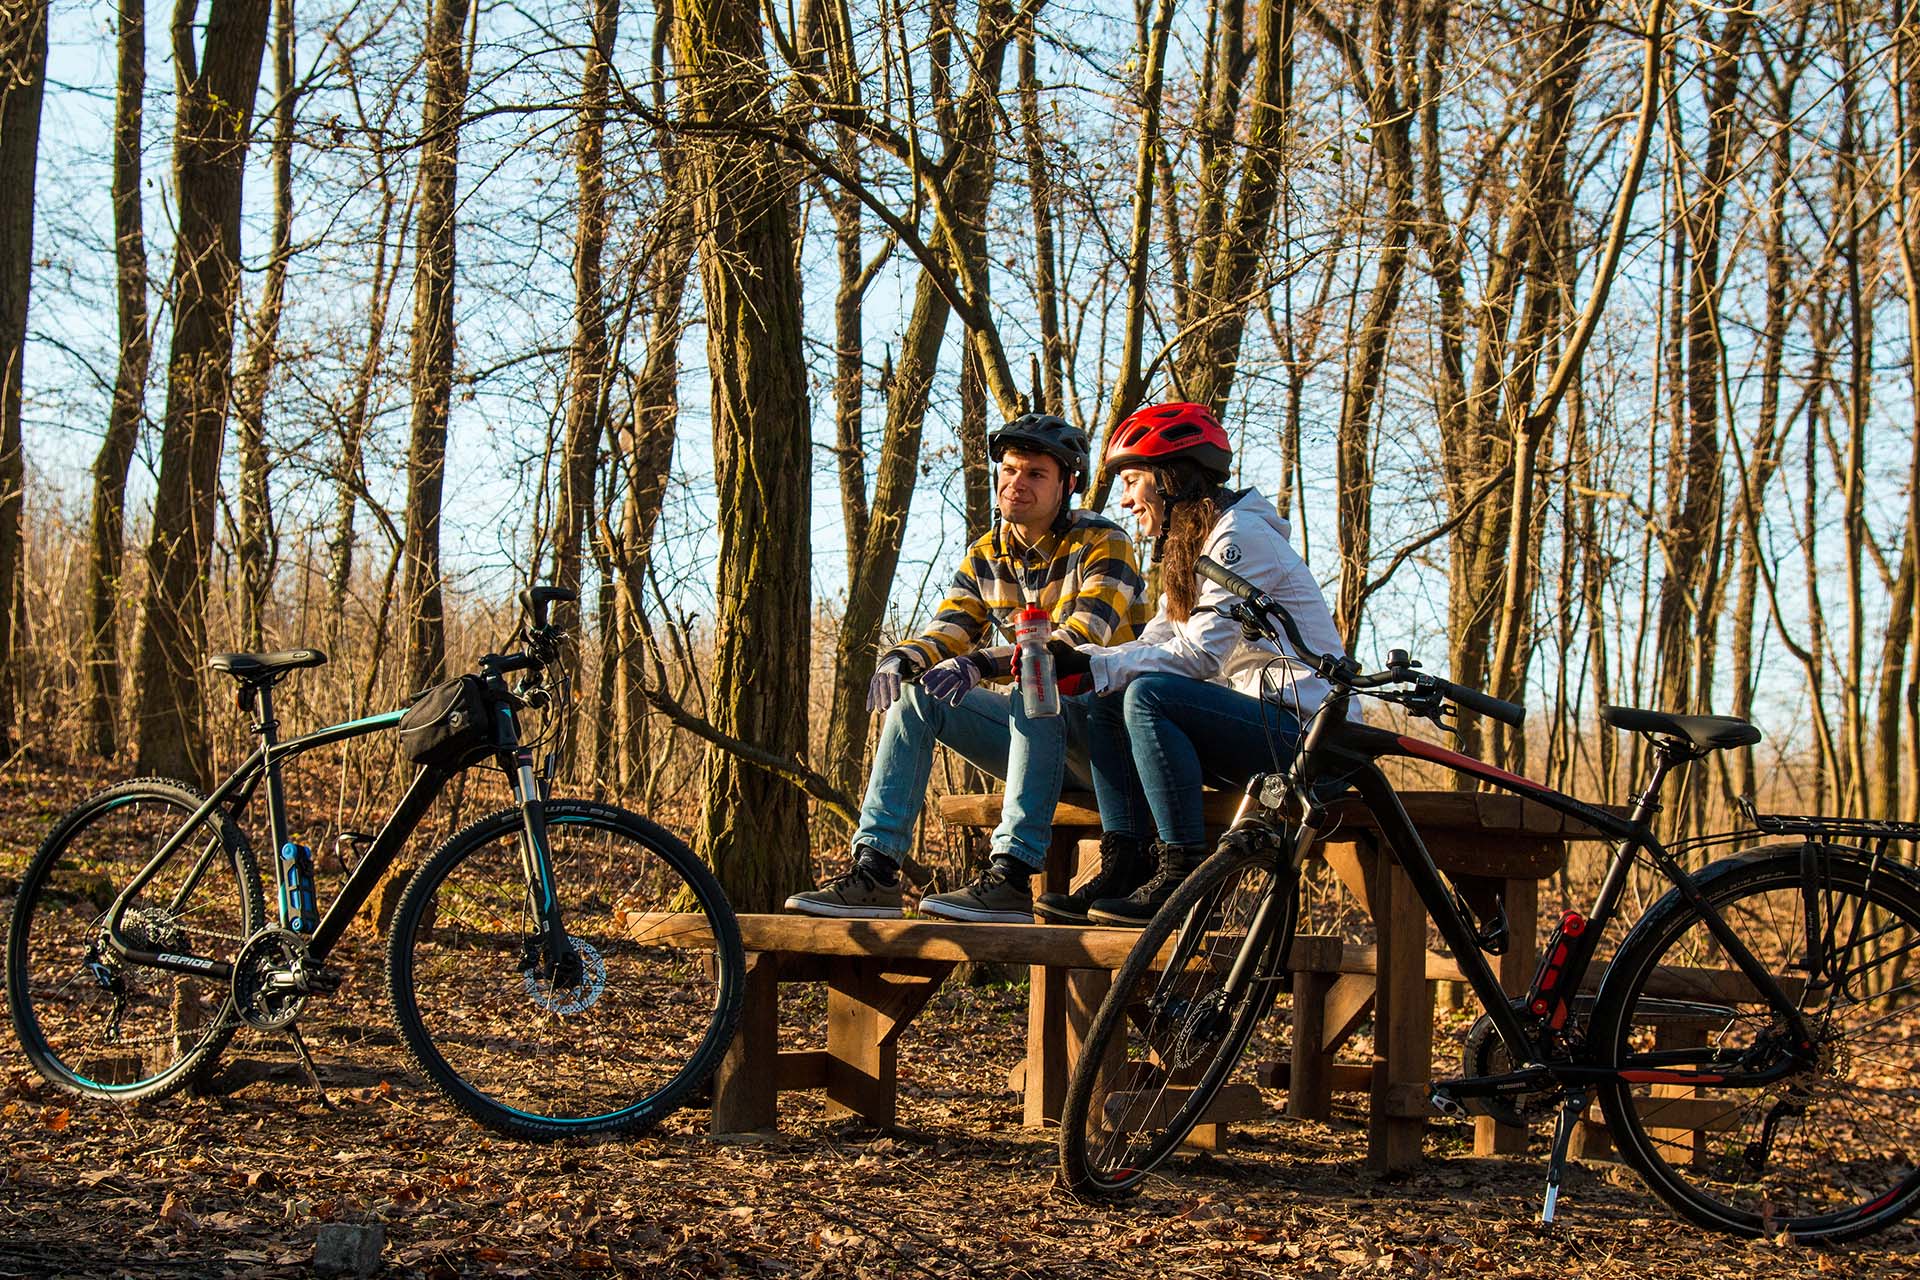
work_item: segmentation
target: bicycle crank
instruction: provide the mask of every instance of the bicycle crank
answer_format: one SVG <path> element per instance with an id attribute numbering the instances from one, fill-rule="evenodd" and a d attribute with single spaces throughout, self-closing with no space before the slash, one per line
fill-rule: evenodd
<path id="1" fill-rule="evenodd" d="M 291 1024 L 300 1014 L 313 986 L 307 967 L 306 939 L 290 931 L 271 927 L 257 933 L 242 945 L 233 963 L 232 993 L 235 1011 L 246 1025 L 263 1030 L 278 1030 Z"/>

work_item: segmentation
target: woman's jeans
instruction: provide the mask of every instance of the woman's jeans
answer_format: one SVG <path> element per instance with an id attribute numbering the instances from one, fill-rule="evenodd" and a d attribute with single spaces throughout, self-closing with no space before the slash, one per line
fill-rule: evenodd
<path id="1" fill-rule="evenodd" d="M 899 863 L 911 849 L 914 828 L 926 800 L 935 743 L 943 744 L 985 771 L 1008 782 L 1001 820 L 991 836 L 992 853 L 1009 855 L 1035 870 L 1042 868 L 1051 842 L 1052 821 L 1065 776 L 1072 776 L 1080 787 L 1088 786 L 1091 774 L 1088 758 L 1087 697 L 1062 697 L 1060 716 L 1028 719 L 1020 699 L 998 689 L 974 688 L 956 706 L 934 698 L 911 683 L 885 715 L 853 844 L 856 855 L 863 844 Z"/>
<path id="2" fill-rule="evenodd" d="M 1300 742 L 1299 722 L 1289 707 L 1261 701 L 1226 686 L 1176 675 L 1154 674 L 1136 678 L 1119 692 L 1093 698 L 1089 714 L 1090 750 L 1093 778 L 1104 830 L 1147 839 L 1149 819 L 1161 842 L 1192 847 L 1204 843 L 1202 784 L 1242 789 L 1254 775 L 1290 765 Z"/>

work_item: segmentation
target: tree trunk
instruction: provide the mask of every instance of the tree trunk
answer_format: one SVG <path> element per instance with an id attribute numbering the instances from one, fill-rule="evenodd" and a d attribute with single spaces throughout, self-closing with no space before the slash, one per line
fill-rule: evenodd
<path id="1" fill-rule="evenodd" d="M 1732 716 L 1745 719 L 1751 716 L 1757 681 L 1753 652 L 1762 547 L 1760 524 L 1767 493 L 1782 459 L 1780 396 L 1784 373 L 1786 337 L 1798 307 L 1793 291 L 1791 248 L 1787 236 L 1787 196 L 1794 170 L 1793 137 L 1794 94 L 1804 62 L 1806 17 L 1799 19 L 1800 37 L 1787 42 L 1788 55 L 1775 80 L 1771 104 L 1771 170 L 1762 247 L 1765 270 L 1765 316 L 1763 320 L 1760 401 L 1753 441 L 1749 447 L 1735 522 L 1738 556 L 1731 612 Z M 1752 752 L 1731 752 L 1729 785 L 1735 797 L 1755 798 L 1756 778 Z"/>
<path id="2" fill-rule="evenodd" d="M 711 722 L 717 730 L 788 759 L 806 757 L 810 634 L 808 553 L 811 459 L 799 281 L 795 259 L 795 176 L 773 143 L 718 131 L 694 135 L 686 161 L 697 192 L 700 262 L 708 325 L 716 505 L 720 515 Z M 811 878 L 806 803 L 801 790 L 717 747 L 708 747 L 703 768 L 704 792 L 695 845 L 717 871 L 735 907 L 746 912 L 771 910 Z M 771 125 L 774 118 L 758 8 L 744 0 L 711 0 L 685 5 L 675 17 L 674 38 L 685 113 L 694 126 L 716 122 Z"/>
<path id="3" fill-rule="evenodd" d="M 929 270 L 922 269 L 900 345 L 900 360 L 888 385 L 887 410 L 872 499 L 865 514 L 864 543 L 849 547 L 849 600 L 836 643 L 824 772 L 839 788 L 857 793 L 870 725 L 863 698 L 876 661 L 880 626 L 888 603 L 917 478 L 922 428 L 951 305 Z M 974 279 L 985 281 L 987 256 L 983 222 L 993 182 L 999 89 L 1008 37 L 1006 5 L 999 0 L 982 5 L 977 48 L 981 51 L 971 81 L 950 113 L 953 131 L 943 161 L 955 224 L 938 223 L 932 240 L 936 249 L 970 263 Z M 963 428 L 963 468 L 967 471 L 969 523 L 974 523 L 974 476 L 985 476 L 984 439 L 972 442 L 973 427 Z M 963 365 L 981 355 L 970 342 L 962 352 Z"/>
<path id="4" fill-rule="evenodd" d="M 1867 755 L 1867 695 L 1864 658 L 1867 645 L 1862 557 L 1870 540 L 1865 514 L 1866 438 L 1873 331 L 1866 314 L 1869 285 L 1863 279 L 1863 224 L 1879 217 L 1860 201 L 1861 177 L 1859 75 L 1854 56 L 1853 6 L 1841 3 L 1837 8 L 1841 85 L 1841 131 L 1835 158 L 1835 211 L 1845 228 L 1837 237 L 1843 256 L 1849 363 L 1846 397 L 1846 464 L 1839 479 L 1844 502 L 1843 529 L 1848 645 L 1842 690 L 1847 812 L 1860 814 L 1871 785 Z M 1890 625 L 1884 643 L 1905 648 L 1904 573 L 1894 585 Z"/>
<path id="5" fill-rule="evenodd" d="M 553 539 L 554 584 L 578 593 L 582 590 L 582 546 L 594 505 L 596 464 L 603 435 L 611 373 L 602 264 L 607 232 L 604 134 L 608 110 L 608 76 L 619 16 L 618 0 L 594 0 L 592 41 L 584 56 L 580 110 L 574 150 L 579 202 L 574 260 L 575 326 L 570 362 L 565 441 Z M 563 673 L 572 689 L 580 689 L 579 644 L 564 648 Z M 566 604 L 553 614 L 556 624 L 577 630 L 585 610 Z M 571 701 L 560 711 L 569 730 L 578 726 L 577 701 Z"/>
<path id="6" fill-rule="evenodd" d="M 46 78 L 48 7 L 46 0 L 8 0 L 0 24 L 0 667 L 0 760 L 12 755 L 16 745 L 14 682 L 17 635 L 15 600 L 19 585 L 23 547 L 22 521 L 24 473 L 22 438 L 23 366 L 32 262 L 33 209 L 41 110 Z"/>
<path id="7" fill-rule="evenodd" d="M 1204 254 L 1193 268 L 1195 308 L 1202 311 L 1182 324 L 1195 326 L 1182 343 L 1180 382 L 1188 398 L 1224 412 L 1238 363 L 1247 314 L 1279 200 L 1285 150 L 1292 114 L 1294 0 L 1260 0 L 1255 42 L 1256 58 L 1252 105 L 1245 147 L 1230 147 L 1227 153 L 1242 174 L 1232 217 L 1223 219 L 1215 235 L 1195 241 Z"/>
<path id="8" fill-rule="evenodd" d="M 274 18 L 274 131 L 271 145 L 272 211 L 271 246 L 260 303 L 234 393 L 234 414 L 239 455 L 239 532 L 237 550 L 241 582 L 241 647 L 254 652 L 265 648 L 264 619 L 273 575 L 275 544 L 269 482 L 270 466 L 264 431 L 264 408 L 274 369 L 292 232 L 292 136 L 297 92 L 293 75 L 294 0 L 277 0 Z"/>
<path id="9" fill-rule="evenodd" d="M 443 477 L 454 360 L 454 281 L 456 244 L 458 136 L 467 91 L 468 69 L 463 42 L 469 0 L 432 0 L 425 40 L 426 87 L 421 134 L 418 245 L 416 253 L 415 311 L 409 381 L 413 396 L 407 474 L 403 598 L 407 616 L 406 676 L 410 689 L 426 688 L 444 678 L 445 636 L 440 551 Z"/>
<path id="10" fill-rule="evenodd" d="M 1896 627 L 1904 633 L 1897 654 L 1891 642 L 1883 656 L 1875 735 L 1877 758 L 1871 816 L 1890 817 L 1900 811 L 1910 818 L 1920 817 L 1920 644 L 1920 585 L 1915 576 L 1920 573 L 1920 366 L 1909 360 L 1911 454 L 1905 534 L 1900 580 L 1904 585 L 1905 622 L 1889 621 L 1889 643 Z M 1897 245 L 1909 352 L 1920 351 L 1920 229 L 1915 223 L 1920 181 L 1913 168 L 1920 151 L 1920 30 L 1916 30 L 1910 6 L 1903 6 L 1895 38 L 1894 103 L 1899 174 L 1894 180 Z M 1901 763 L 1904 756 L 1907 799 L 1902 811 Z M 1909 719 L 1903 745 L 1900 727 L 1903 704 Z"/>
<path id="11" fill-rule="evenodd" d="M 1041 343 L 1042 386 L 1034 408 L 1045 413 L 1064 414 L 1064 348 L 1060 325 L 1059 285 L 1055 241 L 1055 193 L 1046 151 L 1047 136 L 1041 124 L 1034 33 L 1031 22 L 1019 34 L 1018 73 L 1021 130 L 1029 181 L 1029 200 L 1034 230 L 1035 277 L 1034 292 Z"/>
<path id="12" fill-rule="evenodd" d="M 117 616 L 124 551 L 124 508 L 127 477 L 143 417 L 151 351 L 147 309 L 148 277 L 141 202 L 141 137 L 145 84 L 146 33 L 144 0 L 120 0 L 117 39 L 118 69 L 113 136 L 112 203 L 114 220 L 119 357 L 105 436 L 93 464 L 87 577 L 88 647 L 85 668 L 84 738 L 88 751 L 109 759 L 118 749 L 118 719 L 122 682 Z"/>
<path id="13" fill-rule="evenodd" d="M 1660 680 L 1657 706 L 1671 712 L 1703 711 L 1710 692 L 1712 655 L 1719 621 L 1705 607 L 1717 594 L 1723 556 L 1722 446 L 1718 416 L 1723 349 L 1720 331 L 1721 230 L 1729 183 L 1740 158 L 1735 133 L 1741 119 L 1737 106 L 1743 45 L 1753 17 L 1750 4 L 1729 13 L 1718 38 L 1712 41 L 1705 96 L 1708 113 L 1699 187 L 1691 193 L 1682 216 L 1689 246 L 1685 327 L 1685 383 L 1672 391 L 1685 397 L 1686 420 L 1685 449 L 1679 472 L 1679 491 L 1666 547 L 1667 572 L 1661 584 L 1657 634 Z"/>
<path id="14" fill-rule="evenodd" d="M 619 708 L 620 776 L 624 786 L 646 764 L 644 736 L 648 707 L 646 699 L 646 585 L 649 579 L 654 534 L 663 503 L 677 431 L 678 347 L 683 330 L 681 312 L 692 253 L 692 211 L 682 201 L 683 161 L 669 159 L 669 205 L 653 265 L 652 326 L 646 359 L 632 392 L 632 417 L 626 432 L 616 435 L 627 485 L 612 559 L 619 579 L 616 600 L 620 653 L 615 678 L 615 701 Z"/>
<path id="15" fill-rule="evenodd" d="M 1384 210 L 1374 280 L 1363 315 L 1349 338 L 1350 354 L 1336 435 L 1336 501 L 1339 535 L 1339 586 L 1333 618 L 1344 643 L 1351 647 L 1357 639 L 1371 554 L 1371 502 L 1373 482 L 1373 419 L 1382 389 L 1388 348 L 1400 300 L 1415 212 L 1410 112 L 1401 106 L 1414 95 L 1403 79 L 1411 60 L 1408 50 L 1396 51 L 1396 40 L 1411 46 L 1417 38 L 1415 30 L 1396 31 L 1396 7 L 1382 2 L 1375 7 L 1371 40 L 1365 55 L 1373 143 L 1378 157 Z M 1348 58 L 1358 68 L 1362 56 L 1351 50 Z"/>
<path id="16" fill-rule="evenodd" d="M 1127 298 L 1119 362 L 1105 426 L 1092 452 L 1097 459 L 1105 452 L 1105 440 L 1138 405 L 1145 390 L 1142 360 L 1150 255 L 1156 159 L 1164 145 L 1161 122 L 1167 48 L 1175 7 L 1173 0 L 1156 0 L 1149 25 L 1145 6 L 1138 8 L 1142 77 L 1141 114 L 1132 198 L 1132 218 L 1126 262 Z M 1104 507 L 1112 478 L 1102 470 L 1095 478 L 1087 506 L 1097 510 Z"/>
<path id="17" fill-rule="evenodd" d="M 383 142 L 384 122 L 371 124 L 363 115 L 359 123 L 371 140 L 374 177 L 380 200 L 369 286 L 365 342 L 339 430 L 338 451 L 333 465 L 334 511 L 327 547 L 327 623 L 329 644 L 337 647 L 343 634 L 357 541 L 356 518 L 364 485 L 364 448 L 374 389 L 383 369 L 387 322 L 393 289 L 411 227 L 415 202 L 409 201 L 394 228 L 394 214 L 400 203 L 389 177 L 389 153 Z M 342 59 L 343 74 L 351 78 L 355 73 L 351 59 Z M 353 94 L 356 105 L 362 95 Z"/>
<path id="18" fill-rule="evenodd" d="M 151 538 L 147 552 L 149 580 L 139 650 L 137 681 L 138 766 L 141 772 L 206 780 L 211 766 L 201 706 L 201 666 L 204 661 L 206 577 L 215 531 L 215 507 L 231 380 L 244 164 L 270 11 L 268 0 L 213 0 L 200 49 L 194 46 L 195 0 L 178 0 L 172 26 L 178 100 L 173 162 L 178 205 L 175 259 L 171 276 L 173 323 L 165 417 Z"/>

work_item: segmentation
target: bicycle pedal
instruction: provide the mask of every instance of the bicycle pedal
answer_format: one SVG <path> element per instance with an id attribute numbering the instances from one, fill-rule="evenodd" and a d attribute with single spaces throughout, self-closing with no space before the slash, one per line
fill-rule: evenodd
<path id="1" fill-rule="evenodd" d="M 312 993 L 330 995 L 337 992 L 342 983 L 344 975 L 339 969 L 321 968 L 310 971 L 307 975 L 308 990 Z"/>
<path id="2" fill-rule="evenodd" d="M 1460 1120 L 1469 1118 L 1470 1113 L 1464 1102 L 1442 1088 L 1433 1088 L 1429 1095 L 1429 1103 L 1438 1114 L 1449 1119 Z"/>

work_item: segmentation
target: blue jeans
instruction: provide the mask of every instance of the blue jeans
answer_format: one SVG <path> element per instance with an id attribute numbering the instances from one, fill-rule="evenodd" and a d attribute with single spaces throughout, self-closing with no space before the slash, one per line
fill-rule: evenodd
<path id="1" fill-rule="evenodd" d="M 1257 774 L 1288 765 L 1297 751 L 1301 736 L 1298 721 L 1290 708 L 1256 699 L 1226 686 L 1175 675 L 1155 674 L 1136 678 L 1119 692 L 1095 698 L 1089 713 L 1090 753 L 1103 830 L 1147 839 L 1149 819 L 1162 842 L 1190 846 L 1204 843 L 1202 783 L 1240 790 Z"/>
<path id="2" fill-rule="evenodd" d="M 1071 775 L 1083 787 L 1090 783 L 1086 697 L 1063 697 L 1061 716 L 1029 720 L 1020 699 L 998 689 L 974 688 L 956 705 L 944 703 L 910 683 L 886 715 L 852 845 L 867 845 L 898 862 L 911 850 L 914 827 L 925 803 L 935 743 L 943 744 L 985 771 L 1008 782 L 1001 820 L 991 836 L 992 853 L 1009 855 L 1035 870 L 1042 868 L 1049 847 L 1054 814 L 1065 776 Z"/>

